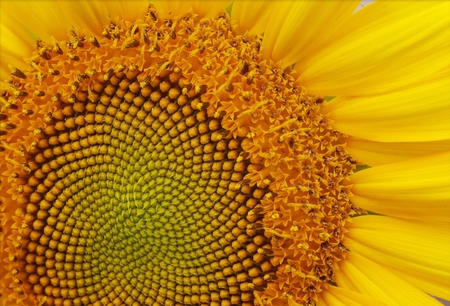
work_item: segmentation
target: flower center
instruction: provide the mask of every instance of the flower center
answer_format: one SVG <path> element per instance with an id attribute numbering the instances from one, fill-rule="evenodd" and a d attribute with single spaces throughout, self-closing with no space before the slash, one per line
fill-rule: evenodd
<path id="1" fill-rule="evenodd" d="M 53 296 L 73 299 L 74 304 L 86 304 L 107 296 L 114 301 L 118 297 L 125 303 L 137 302 L 148 305 L 178 303 L 189 305 L 202 303 L 209 304 L 220 301 L 237 304 L 254 300 L 251 291 L 255 288 L 264 289 L 263 271 L 268 273 L 272 268 L 267 257 L 257 254 L 270 246 L 268 239 L 252 228 L 255 221 L 260 220 L 263 216 L 251 213 L 264 193 L 262 189 L 248 186 L 243 179 L 248 172 L 249 162 L 237 160 L 242 154 L 241 139 L 230 139 L 217 118 L 208 118 L 205 110 L 193 108 L 201 101 L 201 96 L 192 90 L 184 95 L 178 83 L 180 75 L 166 70 L 147 84 L 139 82 L 142 72 L 125 70 L 110 76 L 103 74 L 95 85 L 96 91 L 84 101 L 77 100 L 80 108 L 75 112 L 76 104 L 62 103 L 59 108 L 71 114 L 56 120 L 54 112 L 46 130 L 46 138 L 38 142 L 39 153 L 34 157 L 38 167 L 24 188 L 36 191 L 31 194 L 27 210 L 34 218 L 25 269 L 37 295 L 51 292 Z M 101 296 L 92 286 L 99 283 L 103 289 Z"/>
<path id="2" fill-rule="evenodd" d="M 9 177 L 7 187 L 0 195 L 6 210 L 1 216 L 7 230 L 0 234 L 8 240 L 10 283 L 6 286 L 18 294 L 17 301 L 34 298 L 48 305 L 86 305 L 102 303 L 120 305 L 230 305 L 279 304 L 288 299 L 304 305 L 313 304 L 323 285 L 334 281 L 334 265 L 346 255 L 342 242 L 346 219 L 358 210 L 348 200 L 349 190 L 346 179 L 353 170 L 354 162 L 342 146 L 341 134 L 331 129 L 320 113 L 322 98 L 308 96 L 290 72 L 262 59 L 259 51 L 261 37 L 250 38 L 234 34 L 226 13 L 212 19 L 200 19 L 193 14 L 163 19 L 151 6 L 146 17 L 131 24 L 120 20 L 103 28 L 103 38 L 71 32 L 69 40 L 51 45 L 38 41 L 38 50 L 30 61 L 30 72 L 13 68 L 9 89 L 1 94 L 5 103 L 2 127 L 2 168 Z"/>

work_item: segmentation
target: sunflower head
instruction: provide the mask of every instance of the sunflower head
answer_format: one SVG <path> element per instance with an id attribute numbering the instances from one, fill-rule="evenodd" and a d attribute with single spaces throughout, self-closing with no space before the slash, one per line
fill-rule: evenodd
<path id="1" fill-rule="evenodd" d="M 134 6 L 108 2 L 46 3 L 48 10 L 85 9 L 85 18 L 56 19 L 65 29 L 57 29 L 53 38 L 45 34 L 51 30 L 36 24 L 36 39 L 30 49 L 25 38 L 21 46 L 28 51 L 23 65 L 13 57 L 2 65 L 2 74 L 9 73 L 1 91 L 0 128 L 0 234 L 1 240 L 0 275 L 1 301 L 7 305 L 319 305 L 334 297 L 347 302 L 348 290 L 371 305 L 381 305 L 384 300 L 348 285 L 343 276 L 349 262 L 365 263 L 350 252 L 358 249 L 358 220 L 371 220 L 364 209 L 371 210 L 371 203 L 357 198 L 369 179 L 359 184 L 352 144 L 361 140 L 336 130 L 340 101 L 328 103 L 325 96 L 339 91 L 313 82 L 317 73 L 306 68 L 314 56 L 305 51 L 318 49 L 330 36 L 299 40 L 297 45 L 280 42 L 264 21 L 275 19 L 277 31 L 290 38 L 290 20 L 308 8 L 313 13 L 320 8 L 330 12 L 339 7 L 342 17 L 329 20 L 329 31 L 345 41 L 347 21 L 358 4 L 351 2 L 268 4 L 235 1 L 226 11 L 228 2 L 160 1 L 151 4 L 134 1 Z M 269 11 L 277 6 L 288 18 L 285 23 L 280 16 Z M 31 21 L 23 24 L 34 34 Z M 9 56 L 8 49 L 2 44 L 3 52 Z M 438 138 L 436 148 L 444 143 Z"/>

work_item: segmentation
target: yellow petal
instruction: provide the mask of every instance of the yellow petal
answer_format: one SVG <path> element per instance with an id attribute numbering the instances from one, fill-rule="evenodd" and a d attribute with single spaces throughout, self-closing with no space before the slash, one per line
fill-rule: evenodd
<path id="1" fill-rule="evenodd" d="M 35 41 L 29 32 L 22 26 L 15 23 L 14 19 L 12 19 L 10 14 L 7 14 L 3 7 L 4 1 L 0 2 L 0 3 L 0 58 L 1 59 L 0 80 L 2 82 L 10 77 L 10 72 L 9 65 L 19 69 L 25 71 L 26 65 L 24 60 L 22 59 L 31 57 L 31 55 L 35 45 Z"/>
<path id="2" fill-rule="evenodd" d="M 440 303 L 410 283 L 404 280 L 393 273 L 382 265 L 376 263 L 354 252 L 349 252 L 345 260 L 340 262 L 341 269 L 336 271 L 336 281 L 339 286 L 375 297 L 390 306 L 418 305 L 437 306 L 442 306 Z"/>
<path id="3" fill-rule="evenodd" d="M 109 24 L 108 7 L 114 5 L 114 1 L 82 0 L 78 0 L 76 1 L 62 1 L 58 2 L 62 12 L 74 12 L 68 16 L 71 25 L 76 29 L 81 30 L 85 29 L 88 30 L 89 34 L 94 34 L 101 35 L 103 27 L 104 26 Z M 143 17 L 145 11 L 140 13 Z M 130 1 L 126 2 L 130 4 Z"/>
<path id="4" fill-rule="evenodd" d="M 113 19 L 117 17 L 132 22 L 140 18 L 143 19 L 147 12 L 148 6 L 149 5 L 147 0 L 128 0 L 124 1 L 116 0 L 110 0 L 106 1 L 99 0 L 95 1 L 87 1 L 95 4 L 96 10 L 92 13 L 102 12 L 106 9 L 105 13 L 109 14 L 109 17 Z M 100 7 L 103 10 L 99 10 Z"/>
<path id="5" fill-rule="evenodd" d="M 30 34 L 24 28 L 18 27 L 12 32 L 11 29 L 1 26 L 0 33 L 1 37 L 0 52 L 1 63 L 0 72 L 0 79 L 2 83 L 6 79 L 8 79 L 11 75 L 9 65 L 19 69 L 25 71 L 26 65 L 23 59 L 31 57 L 31 53 L 33 52 L 33 47 L 35 43 L 33 39 Z M 22 33 L 19 35 L 16 33 Z"/>
<path id="6" fill-rule="evenodd" d="M 103 26 L 108 24 L 110 18 L 119 17 L 128 21 L 132 21 L 145 16 L 148 6 L 148 1 L 144 0 L 129 0 L 125 1 L 113 0 L 102 1 L 98 0 L 92 1 L 73 1 L 66 0 L 62 1 L 4 1 L 4 8 L 15 20 L 16 24 L 21 24 L 27 29 L 41 39 L 48 42 L 52 42 L 52 36 L 59 40 L 66 40 L 68 31 L 73 28 L 80 30 L 87 29 L 90 33 L 100 34 Z M 22 14 L 14 13 L 18 11 Z"/>
<path id="7" fill-rule="evenodd" d="M 376 1 L 353 15 L 336 35 L 329 41 L 325 47 L 319 49 L 311 57 L 298 62 L 295 68 L 302 73 L 301 79 L 304 85 L 311 94 L 334 96 L 352 96 L 381 94 L 414 84 L 419 84 L 444 69 L 448 72 L 450 47 L 450 1 Z"/>
<path id="8" fill-rule="evenodd" d="M 115 0 L 79 0 L 77 1 L 62 1 L 54 2 L 54 6 L 62 12 L 73 12 L 66 15 L 67 21 L 73 28 L 81 30 L 85 29 L 89 30 L 90 33 L 101 34 L 103 26 L 110 24 L 110 19 L 114 19 L 117 17 L 132 22 L 140 18 L 143 19 L 147 12 L 148 6 L 149 5 L 147 0 L 129 0 L 125 1 Z"/>
<path id="9" fill-rule="evenodd" d="M 372 166 L 376 166 L 396 162 L 407 160 L 407 159 L 429 154 L 450 150 L 450 141 L 448 140 L 425 142 L 393 142 L 389 143 L 383 142 L 378 142 L 352 137 L 348 137 L 346 140 L 346 148 L 352 157 L 356 159 L 358 162 Z"/>
<path id="10" fill-rule="evenodd" d="M 226 9 L 229 4 L 230 4 L 231 0 L 206 1 L 196 0 L 157 0 L 152 2 L 157 10 L 158 12 L 162 12 L 163 14 L 167 14 L 170 12 L 172 16 L 181 16 L 187 13 L 191 8 L 193 12 L 201 17 L 217 17 L 218 14 Z"/>
<path id="11" fill-rule="evenodd" d="M 317 305 L 322 306 L 346 306 L 347 304 L 343 302 L 342 302 L 337 298 L 328 292 L 328 290 L 325 291 L 324 290 L 320 296 L 319 296 Z"/>
<path id="12" fill-rule="evenodd" d="M 357 292 L 343 288 L 327 285 L 325 290 L 323 290 L 319 296 L 319 301 L 318 306 L 328 305 L 331 306 L 365 306 L 369 305 L 374 306 L 387 306 L 386 304 L 370 296 Z"/>
<path id="13" fill-rule="evenodd" d="M 450 259 L 450 224 L 442 222 L 427 223 L 423 222 L 402 220 L 390 217 L 369 215 L 356 218 L 348 226 L 349 231 L 344 244 L 352 251 L 364 256 L 373 261 L 393 269 L 395 273 L 430 294 L 450 299 Z"/>
<path id="14" fill-rule="evenodd" d="M 327 42 L 345 21 L 350 17 L 360 1 L 278 1 L 274 2 L 273 12 L 270 18 L 270 23 L 267 28 L 264 37 L 262 45 L 262 52 L 266 59 L 271 59 L 275 62 L 282 61 L 283 68 L 289 66 L 297 62 L 301 62 L 306 58 L 317 52 L 319 46 Z"/>
<path id="15" fill-rule="evenodd" d="M 11 19 L 15 20 L 15 25 L 21 25 L 37 36 L 38 38 L 50 43 L 52 40 L 52 36 L 59 40 L 65 39 L 67 34 L 71 27 L 70 16 L 73 12 L 61 9 L 60 2 L 50 1 L 2 1 L 2 11 L 5 10 L 5 14 L 9 15 Z"/>
<path id="16" fill-rule="evenodd" d="M 354 195 L 351 200 L 358 206 L 373 212 L 408 219 L 450 222 L 450 152 L 446 152 L 423 156 L 405 161 L 371 168 L 352 174 L 351 179 L 353 184 L 352 191 Z"/>
<path id="17" fill-rule="evenodd" d="M 237 20 L 236 29 L 237 33 L 244 33 L 246 32 L 250 35 L 255 35 L 260 34 L 266 31 L 266 28 L 270 25 L 269 18 L 273 10 L 276 9 L 278 1 L 258 1 L 236 0 L 233 4 L 231 15 L 232 19 Z"/>
<path id="18" fill-rule="evenodd" d="M 323 112 L 326 113 L 333 127 L 343 133 L 360 138 L 383 142 L 409 142 L 432 141 L 450 139 L 450 80 L 447 74 L 437 79 L 408 89 L 379 96 L 350 98 L 340 97 L 334 99 L 324 107 Z"/>

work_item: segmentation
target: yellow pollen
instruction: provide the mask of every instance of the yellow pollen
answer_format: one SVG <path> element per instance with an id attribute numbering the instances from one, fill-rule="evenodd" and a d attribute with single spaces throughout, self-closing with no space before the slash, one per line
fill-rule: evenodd
<path id="1" fill-rule="evenodd" d="M 300 249 L 305 250 L 309 249 L 309 247 L 308 243 L 304 242 L 299 244 L 298 243 L 297 248 Z"/>
<path id="2" fill-rule="evenodd" d="M 282 216 L 278 213 L 273 213 L 271 216 L 272 219 L 275 220 L 280 218 Z"/>
<path id="3" fill-rule="evenodd" d="M 290 231 L 293 232 L 297 232 L 299 229 L 300 228 L 296 225 L 292 225 L 294 226 L 291 226 Z"/>

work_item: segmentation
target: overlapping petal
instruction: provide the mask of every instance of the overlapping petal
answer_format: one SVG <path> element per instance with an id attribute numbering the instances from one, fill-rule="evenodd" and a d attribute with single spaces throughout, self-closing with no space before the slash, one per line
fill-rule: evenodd
<path id="1" fill-rule="evenodd" d="M 336 281 L 339 287 L 343 287 L 349 290 L 353 290 L 376 298 L 391 306 L 415 305 L 442 306 L 439 302 L 434 299 L 412 284 L 403 279 L 382 266 L 354 252 L 348 252 L 346 260 L 341 262 L 341 268 L 336 273 Z"/>
<path id="2" fill-rule="evenodd" d="M 345 97 L 338 97 L 327 104 L 323 111 L 332 122 L 332 126 L 345 134 L 364 139 L 383 142 L 412 142 L 446 140 L 450 139 L 450 79 L 447 74 L 443 74 L 438 78 L 404 90 L 379 96 L 349 98 Z"/>
<path id="3" fill-rule="evenodd" d="M 388 305 L 380 301 L 373 297 L 366 295 L 347 289 L 334 286 L 329 286 L 322 293 L 319 297 L 318 305 L 323 306 L 365 306 L 369 305 L 374 306 L 386 306 Z"/>
<path id="4" fill-rule="evenodd" d="M 181 16 L 187 13 L 191 9 L 197 14 L 201 17 L 215 17 L 220 12 L 226 9 L 229 4 L 230 4 L 231 0 L 208 1 L 192 0 L 157 0 L 153 2 L 156 9 L 167 14 L 169 13 L 174 16 Z"/>
<path id="5" fill-rule="evenodd" d="M 450 140 L 419 142 L 378 142 L 352 137 L 348 137 L 346 140 L 346 150 L 348 150 L 351 156 L 357 160 L 360 163 L 372 166 L 384 165 L 385 164 L 402 161 L 419 156 L 446 151 L 450 151 Z"/>
<path id="6" fill-rule="evenodd" d="M 443 298 L 450 299 L 450 260 L 450 235 L 450 223 L 440 222 L 431 222 L 409 221 L 383 216 L 368 215 L 356 218 L 348 226 L 349 231 L 346 238 L 345 244 L 351 251 L 359 254 L 390 269 L 396 274 L 426 292 Z"/>
<path id="7" fill-rule="evenodd" d="M 144 15 L 148 6 L 148 1 L 144 0 L 118 1 L 120 0 L 96 0 L 90 1 L 84 0 L 76 1 L 65 0 L 61 1 L 2 1 L 2 11 L 11 12 L 15 12 L 20 11 L 20 14 L 7 14 L 14 24 L 12 27 L 22 26 L 38 38 L 50 43 L 52 42 L 53 37 L 58 40 L 63 40 L 67 39 L 67 34 L 71 29 L 86 30 L 90 33 L 101 34 L 103 26 L 109 23 L 110 18 L 114 18 L 118 16 L 126 20 L 133 21 Z M 26 10 L 22 9 L 25 4 Z"/>
<path id="8" fill-rule="evenodd" d="M 450 222 L 450 151 L 423 156 L 401 162 L 375 167 L 358 172 L 351 176 L 353 186 L 352 191 L 354 195 L 351 200 L 357 205 L 371 212 L 409 219 Z"/>
<path id="9" fill-rule="evenodd" d="M 100 27 L 108 23 L 103 20 L 105 16 L 113 19 L 120 16 L 120 18 L 128 21 L 133 22 L 139 18 L 143 19 L 142 16 L 145 16 L 148 8 L 148 0 L 128 0 L 124 1 L 116 0 L 97 0 L 93 1 L 85 1 L 85 10 L 91 14 L 96 14 L 98 17 L 102 11 L 108 14 L 101 15 L 102 19 L 98 19 L 104 22 Z"/>
<path id="10" fill-rule="evenodd" d="M 242 33 L 247 32 L 248 35 L 255 35 L 264 33 L 271 23 L 269 18 L 274 9 L 276 9 L 279 2 L 277 1 L 273 1 L 269 2 L 265 1 L 253 1 L 237 0 L 233 2 L 233 8 L 231 14 L 232 19 L 236 20 L 236 31 Z"/>
<path id="11" fill-rule="evenodd" d="M 371 4 L 354 14 L 332 38 L 323 47 L 318 49 L 310 57 L 299 60 L 295 68 L 302 73 L 301 81 L 311 94 L 335 96 L 353 96 L 382 94 L 403 88 L 412 88 L 433 77 L 438 73 L 444 71 L 448 74 L 450 63 L 450 39 L 450 1 L 378 1 Z"/>
<path id="12" fill-rule="evenodd" d="M 26 65 L 23 59 L 30 57 L 32 50 L 35 45 L 35 41 L 29 32 L 22 26 L 18 25 L 12 26 L 15 22 L 10 17 L 2 8 L 2 2 L 0 2 L 0 18 L 1 22 L 0 31 L 0 56 L 1 60 L 0 73 L 0 80 L 4 80 L 10 77 L 10 70 L 9 66 L 12 66 L 23 70 Z"/>
<path id="13" fill-rule="evenodd" d="M 275 1 L 271 7 L 272 13 L 270 17 L 270 27 L 267 27 L 262 44 L 262 53 L 267 59 L 271 59 L 275 62 L 281 61 L 283 68 L 303 61 L 319 50 L 319 46 L 326 43 L 340 27 L 351 15 L 358 5 L 360 1 L 339 1 L 331 0 L 329 1 Z"/>
<path id="14" fill-rule="evenodd" d="M 49 1 L 2 1 L 2 11 L 5 11 L 11 20 L 10 22 L 10 26 L 22 26 L 33 34 L 38 38 L 48 42 L 52 42 L 52 36 L 59 40 L 63 40 L 66 36 L 71 27 L 70 16 L 76 12 L 63 10 L 65 4 L 69 4 L 68 1 L 57 2 Z M 20 14 L 12 13 L 13 12 L 20 12 Z"/>

